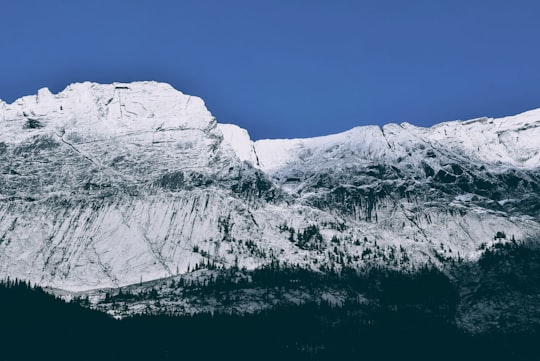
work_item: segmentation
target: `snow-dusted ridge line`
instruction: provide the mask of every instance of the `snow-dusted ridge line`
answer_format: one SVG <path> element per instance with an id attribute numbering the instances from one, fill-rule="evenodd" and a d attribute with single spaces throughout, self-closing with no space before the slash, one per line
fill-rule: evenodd
<path id="1" fill-rule="evenodd" d="M 298 160 L 298 153 L 312 153 L 325 152 L 332 148 L 347 145 L 351 151 L 356 151 L 371 160 L 380 157 L 399 158 L 403 153 L 408 154 L 406 143 L 413 139 L 423 142 L 430 146 L 446 148 L 458 154 L 465 154 L 487 163 L 530 169 L 540 167 L 540 108 L 513 116 L 501 118 L 478 118 L 466 121 L 457 120 L 437 124 L 430 127 L 418 127 L 407 123 L 397 124 L 392 123 L 381 126 L 359 126 L 347 131 L 331 135 L 311 138 L 281 139 L 268 139 L 254 141 L 254 148 L 260 160 L 262 169 L 270 171 L 276 170 Z"/>
<path id="2" fill-rule="evenodd" d="M 426 128 L 404 123 L 399 125 L 391 123 L 383 126 L 360 126 L 340 133 L 310 138 L 250 140 L 249 135 L 244 129 L 231 125 L 219 124 L 220 131 L 241 160 L 246 160 L 261 170 L 274 171 L 294 161 L 306 153 L 332 148 L 339 144 L 352 144 L 352 148 L 358 148 L 361 142 L 366 148 L 363 155 L 390 156 L 401 150 L 397 149 L 384 150 L 386 144 L 389 148 L 405 134 L 420 138 L 431 144 L 445 143 L 456 152 L 474 154 L 481 161 L 504 164 L 515 167 L 534 168 L 540 166 L 540 156 L 537 145 L 540 134 L 540 108 L 516 115 L 496 119 L 484 117 L 463 121 L 459 120 L 440 123 Z M 200 112 L 207 113 L 207 117 L 212 118 L 202 99 L 184 94 L 168 84 L 150 81 L 142 82 L 102 84 L 88 82 L 71 84 L 57 94 L 52 94 L 47 87 L 40 89 L 36 95 L 21 97 L 10 104 L 0 101 L 1 118 L 4 122 L 21 116 L 30 119 L 52 113 L 57 121 L 56 127 L 62 128 L 62 122 L 73 122 L 74 114 L 91 113 L 117 119 L 104 124 L 109 133 L 121 133 L 145 129 L 149 130 L 195 126 L 200 127 L 192 116 L 185 124 L 177 124 L 183 112 L 194 114 Z M 131 104 L 122 104 L 122 92 L 128 92 L 126 99 L 134 98 Z M 145 109 L 140 100 L 155 106 L 151 109 Z M 127 122 L 134 117 L 145 122 Z M 173 110 L 164 115 L 160 109 Z M 388 133 L 392 139 L 385 139 Z M 97 109 L 92 109 L 97 102 Z"/>
<path id="3" fill-rule="evenodd" d="M 206 108 L 202 99 L 181 93 L 168 84 L 155 82 L 144 82 L 101 84 L 87 82 L 71 84 L 58 94 L 53 94 L 46 88 L 41 89 L 36 95 L 22 97 L 9 104 L 3 103 L 0 109 L 3 128 L 17 120 L 26 120 L 33 119 L 42 123 L 38 127 L 46 127 L 61 130 L 67 127 L 95 133 L 110 134 L 120 134 L 144 130 L 154 130 L 168 128 L 206 128 L 213 118 Z M 10 133 L 21 133 L 20 127 L 11 127 Z"/>
<path id="4" fill-rule="evenodd" d="M 200 98 L 186 95 L 163 83 L 151 82 L 100 84 L 86 82 L 71 85 L 56 95 L 42 88 L 37 95 L 23 97 L 10 104 L 0 103 L 0 277 L 24 278 L 43 285 L 72 291 L 120 286 L 183 274 L 208 260 L 227 268 L 234 264 L 251 269 L 267 264 L 273 259 L 310 268 L 352 266 L 392 262 L 389 255 L 406 257 L 410 266 L 432 261 L 439 265 L 441 257 L 475 258 L 479 244 L 491 241 L 499 230 L 522 240 L 540 232 L 540 221 L 534 207 L 538 194 L 540 154 L 540 109 L 501 119 L 488 118 L 442 123 L 426 129 L 408 124 L 357 127 L 343 133 L 313 138 L 251 141 L 248 132 L 235 125 L 217 123 Z M 321 234 L 313 239 L 303 233 L 315 226 Z"/>

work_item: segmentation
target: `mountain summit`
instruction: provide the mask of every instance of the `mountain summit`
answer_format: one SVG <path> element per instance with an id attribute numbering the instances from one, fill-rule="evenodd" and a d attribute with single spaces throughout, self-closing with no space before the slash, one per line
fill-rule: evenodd
<path id="1" fill-rule="evenodd" d="M 425 129 L 408 124 L 360 127 L 339 134 L 307 139 L 251 141 L 246 131 L 234 125 L 218 124 L 199 98 L 183 94 L 166 84 L 151 82 L 102 84 L 89 83 L 73 84 L 57 95 L 45 89 L 9 104 L 0 101 L 0 277 L 18 277 L 43 285 L 69 290 L 115 287 L 186 273 L 198 265 L 211 264 L 226 268 L 235 266 L 253 269 L 277 261 L 319 270 L 380 265 L 397 268 L 413 267 L 428 263 L 442 265 L 446 260 L 475 259 L 481 244 L 503 239 L 525 239 L 540 233 L 540 109 L 501 119 L 485 118 L 444 123 Z"/>

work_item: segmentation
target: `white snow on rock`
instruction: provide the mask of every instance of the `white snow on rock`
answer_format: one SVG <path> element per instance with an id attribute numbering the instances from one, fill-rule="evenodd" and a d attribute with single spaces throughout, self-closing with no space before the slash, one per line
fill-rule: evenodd
<path id="1" fill-rule="evenodd" d="M 218 126 L 221 131 L 222 132 L 225 144 L 229 145 L 233 149 L 235 153 L 241 161 L 246 161 L 250 163 L 255 167 L 259 167 L 257 156 L 255 149 L 254 144 L 251 140 L 249 135 L 247 131 L 233 124 L 219 124 Z"/>
<path id="2" fill-rule="evenodd" d="M 71 85 L 56 95 L 45 88 L 9 104 L 0 101 L 0 277 L 19 277 L 43 285 L 69 290 L 83 290 L 126 285 L 186 273 L 197 265 L 212 262 L 223 267 L 257 268 L 275 259 L 312 268 L 385 264 L 392 267 L 408 267 L 429 262 L 440 264 L 442 258 L 476 258 L 479 244 L 491 241 L 498 230 L 522 240 L 540 233 L 540 221 L 530 206 L 540 166 L 540 109 L 501 119 L 486 118 L 443 123 L 426 129 L 408 124 L 358 127 L 339 134 L 313 138 L 251 141 L 248 132 L 232 124 L 218 124 L 200 98 L 184 94 L 161 82 L 138 82 L 106 84 L 84 83 Z M 301 243 L 298 234 L 315 225 L 320 236 Z"/>

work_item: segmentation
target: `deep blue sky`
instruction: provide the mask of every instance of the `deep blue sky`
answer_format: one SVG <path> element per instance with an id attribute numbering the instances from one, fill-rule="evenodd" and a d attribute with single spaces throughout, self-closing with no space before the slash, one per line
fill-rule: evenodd
<path id="1" fill-rule="evenodd" d="M 107 83 L 115 81 L 153 80 L 168 82 L 185 93 L 201 96 L 220 122 L 235 123 L 247 129 L 253 138 L 302 137 L 335 133 L 358 125 L 408 122 L 425 126 L 447 120 L 471 118 L 484 115 L 502 116 L 540 107 L 540 1 L 461 1 L 347 0 L 317 1 L 195 0 L 191 1 L 127 0 L 60 1 L 56 0 L 5 0 L 0 10 L 0 99 L 10 102 L 21 96 L 35 93 L 37 89 L 46 86 L 56 93 L 71 83 L 86 80 Z"/>

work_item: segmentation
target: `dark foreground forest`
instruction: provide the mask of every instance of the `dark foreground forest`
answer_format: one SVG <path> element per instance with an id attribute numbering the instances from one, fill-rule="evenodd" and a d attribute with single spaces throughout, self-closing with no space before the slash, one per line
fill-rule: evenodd
<path id="1" fill-rule="evenodd" d="M 460 282 L 470 283 L 471 272 L 482 281 L 476 299 L 512 294 L 514 302 L 521 297 L 538 296 L 540 284 L 540 250 L 510 244 L 487 250 L 477 264 L 456 266 L 454 279 L 435 269 L 427 267 L 412 273 L 403 273 L 395 271 L 375 270 L 366 275 L 349 275 L 343 278 L 352 287 L 363 287 L 373 301 L 350 301 L 338 306 L 322 302 L 299 305 L 286 305 L 249 315 L 203 314 L 188 316 L 142 315 L 116 320 L 103 313 L 83 307 L 76 303 L 66 303 L 40 289 L 19 281 L 5 280 L 0 287 L 0 360 L 270 360 L 532 360 L 540 356 L 540 329 L 535 320 L 536 307 L 532 309 L 530 324 L 515 328 L 502 325 L 481 334 L 471 334 L 456 325 L 456 313 L 463 304 Z M 515 317 L 510 309 L 503 316 L 511 320 Z M 474 303 L 469 294 L 467 302 Z"/>

